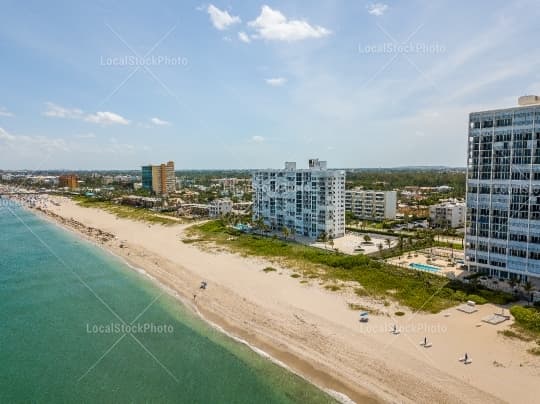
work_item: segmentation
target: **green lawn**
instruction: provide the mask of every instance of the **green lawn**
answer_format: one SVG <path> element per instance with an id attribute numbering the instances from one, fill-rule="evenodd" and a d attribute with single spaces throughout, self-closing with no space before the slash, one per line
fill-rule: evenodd
<path id="1" fill-rule="evenodd" d="M 504 303 L 511 301 L 513 296 L 503 293 L 490 291 L 474 285 L 468 285 L 424 272 L 408 270 L 392 266 L 363 255 L 354 256 L 331 252 L 276 238 L 245 234 L 226 226 L 223 221 L 218 220 L 191 227 L 188 232 L 190 238 L 184 241 L 192 243 L 205 243 L 212 242 L 244 255 L 264 257 L 295 269 L 308 278 L 318 277 L 329 284 L 339 281 L 353 281 L 359 283 L 363 288 L 357 288 L 360 294 L 367 294 L 381 300 L 391 298 L 412 309 L 435 313 L 469 299 L 473 295 L 477 300 Z"/>

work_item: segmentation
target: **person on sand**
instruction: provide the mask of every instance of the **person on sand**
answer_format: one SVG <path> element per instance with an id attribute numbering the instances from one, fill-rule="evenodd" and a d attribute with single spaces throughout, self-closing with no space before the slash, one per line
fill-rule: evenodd
<path id="1" fill-rule="evenodd" d="M 425 337 L 424 340 L 424 344 L 422 345 L 426 346 L 427 344 L 427 337 Z"/>
<path id="2" fill-rule="evenodd" d="M 468 353 L 465 353 L 464 358 L 464 363 L 466 364 L 468 361 Z"/>

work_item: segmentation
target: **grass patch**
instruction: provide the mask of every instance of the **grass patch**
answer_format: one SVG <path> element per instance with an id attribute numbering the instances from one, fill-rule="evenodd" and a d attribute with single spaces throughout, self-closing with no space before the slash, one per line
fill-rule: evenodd
<path id="1" fill-rule="evenodd" d="M 534 337 L 528 333 L 527 333 L 520 329 L 515 327 L 504 330 L 498 331 L 498 333 L 508 338 L 512 338 L 521 340 L 527 342 L 533 341 Z"/>
<path id="2" fill-rule="evenodd" d="M 398 311 L 394 313 L 394 315 L 400 317 L 405 315 L 405 312 L 401 311 Z"/>
<path id="3" fill-rule="evenodd" d="M 338 285 L 333 284 L 331 285 L 327 285 L 326 284 L 325 289 L 332 291 L 337 291 L 341 290 L 341 287 Z"/>
<path id="4" fill-rule="evenodd" d="M 275 261 L 300 271 L 307 277 L 318 277 L 325 282 L 355 282 L 362 286 L 355 289 L 356 294 L 360 296 L 372 296 L 380 298 L 388 298 L 412 309 L 435 313 L 467 300 L 471 295 L 483 298 L 490 302 L 504 304 L 513 301 L 514 297 L 510 294 L 488 290 L 477 284 L 468 284 L 420 271 L 408 270 L 387 264 L 363 255 L 347 255 L 311 247 L 290 241 L 250 234 L 245 234 L 226 226 L 222 220 L 216 220 L 193 226 L 188 230 L 189 236 L 198 238 L 201 243 L 213 243 L 225 246 L 230 250 L 248 256 L 256 256 Z"/>
<path id="5" fill-rule="evenodd" d="M 165 217 L 162 215 L 144 208 L 140 208 L 116 204 L 109 201 L 98 201 L 100 200 L 84 197 L 75 197 L 73 198 L 79 206 L 83 207 L 96 208 L 104 210 L 120 218 L 124 218 L 138 221 L 142 221 L 156 224 L 167 225 L 178 224 L 180 221 Z"/>
<path id="6" fill-rule="evenodd" d="M 292 278 L 299 278 L 301 275 L 297 273 L 294 273 L 290 275 Z"/>
<path id="7" fill-rule="evenodd" d="M 277 271 L 277 269 L 272 267 L 266 267 L 262 270 L 266 273 L 273 272 Z"/>
<path id="8" fill-rule="evenodd" d="M 536 347 L 531 348 L 527 351 L 531 354 L 536 356 L 540 356 L 540 346 L 538 346 Z"/>

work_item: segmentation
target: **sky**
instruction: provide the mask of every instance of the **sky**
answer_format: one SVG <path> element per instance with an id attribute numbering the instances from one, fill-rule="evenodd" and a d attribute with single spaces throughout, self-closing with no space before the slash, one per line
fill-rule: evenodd
<path id="1" fill-rule="evenodd" d="M 329 167 L 387 167 L 429 165 L 465 166 L 468 114 L 474 111 L 515 106 L 520 95 L 540 93 L 540 48 L 538 44 L 540 8 L 537 0 L 446 1 L 442 0 L 378 1 L 345 0 L 295 1 L 215 1 L 208 3 L 185 1 L 74 1 L 0 0 L 0 169 L 136 169 L 145 164 L 174 160 L 178 169 L 247 168 L 281 167 L 284 161 L 296 161 L 303 167 L 313 156 L 328 161 Z"/>

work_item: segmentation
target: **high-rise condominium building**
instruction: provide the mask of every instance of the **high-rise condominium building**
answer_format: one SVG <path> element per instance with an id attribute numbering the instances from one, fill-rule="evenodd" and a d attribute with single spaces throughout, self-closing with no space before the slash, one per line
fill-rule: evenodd
<path id="1" fill-rule="evenodd" d="M 61 187 L 67 187 L 71 189 L 79 188 L 78 187 L 78 176 L 73 174 L 68 174 L 70 175 L 63 175 L 59 176 L 58 181 L 58 186 Z"/>
<path id="2" fill-rule="evenodd" d="M 469 119 L 467 187 L 466 258 L 469 269 L 504 278 L 526 279 L 540 276 L 540 98 L 536 96 L 520 97 L 518 107 L 471 113 Z"/>
<path id="3" fill-rule="evenodd" d="M 174 165 L 174 161 L 170 161 L 165 164 L 142 166 L 142 187 L 155 193 L 160 195 L 173 193 L 176 188 L 176 181 Z"/>
<path id="4" fill-rule="evenodd" d="M 252 179 L 253 187 L 253 217 L 254 221 L 262 218 L 265 224 L 274 230 L 279 231 L 285 227 L 299 235 L 315 239 L 323 234 L 333 238 L 342 237 L 345 233 L 345 172 L 341 170 L 327 170 L 326 162 L 311 158 L 308 169 L 297 169 L 294 162 L 285 162 L 285 169 L 271 169 L 254 171 Z"/>
<path id="5" fill-rule="evenodd" d="M 377 221 L 396 218 L 397 200 L 397 195 L 396 191 L 379 191 L 355 189 L 351 190 L 347 190 L 345 194 L 345 210 L 351 212 L 355 218 L 366 220 L 372 220 Z"/>

